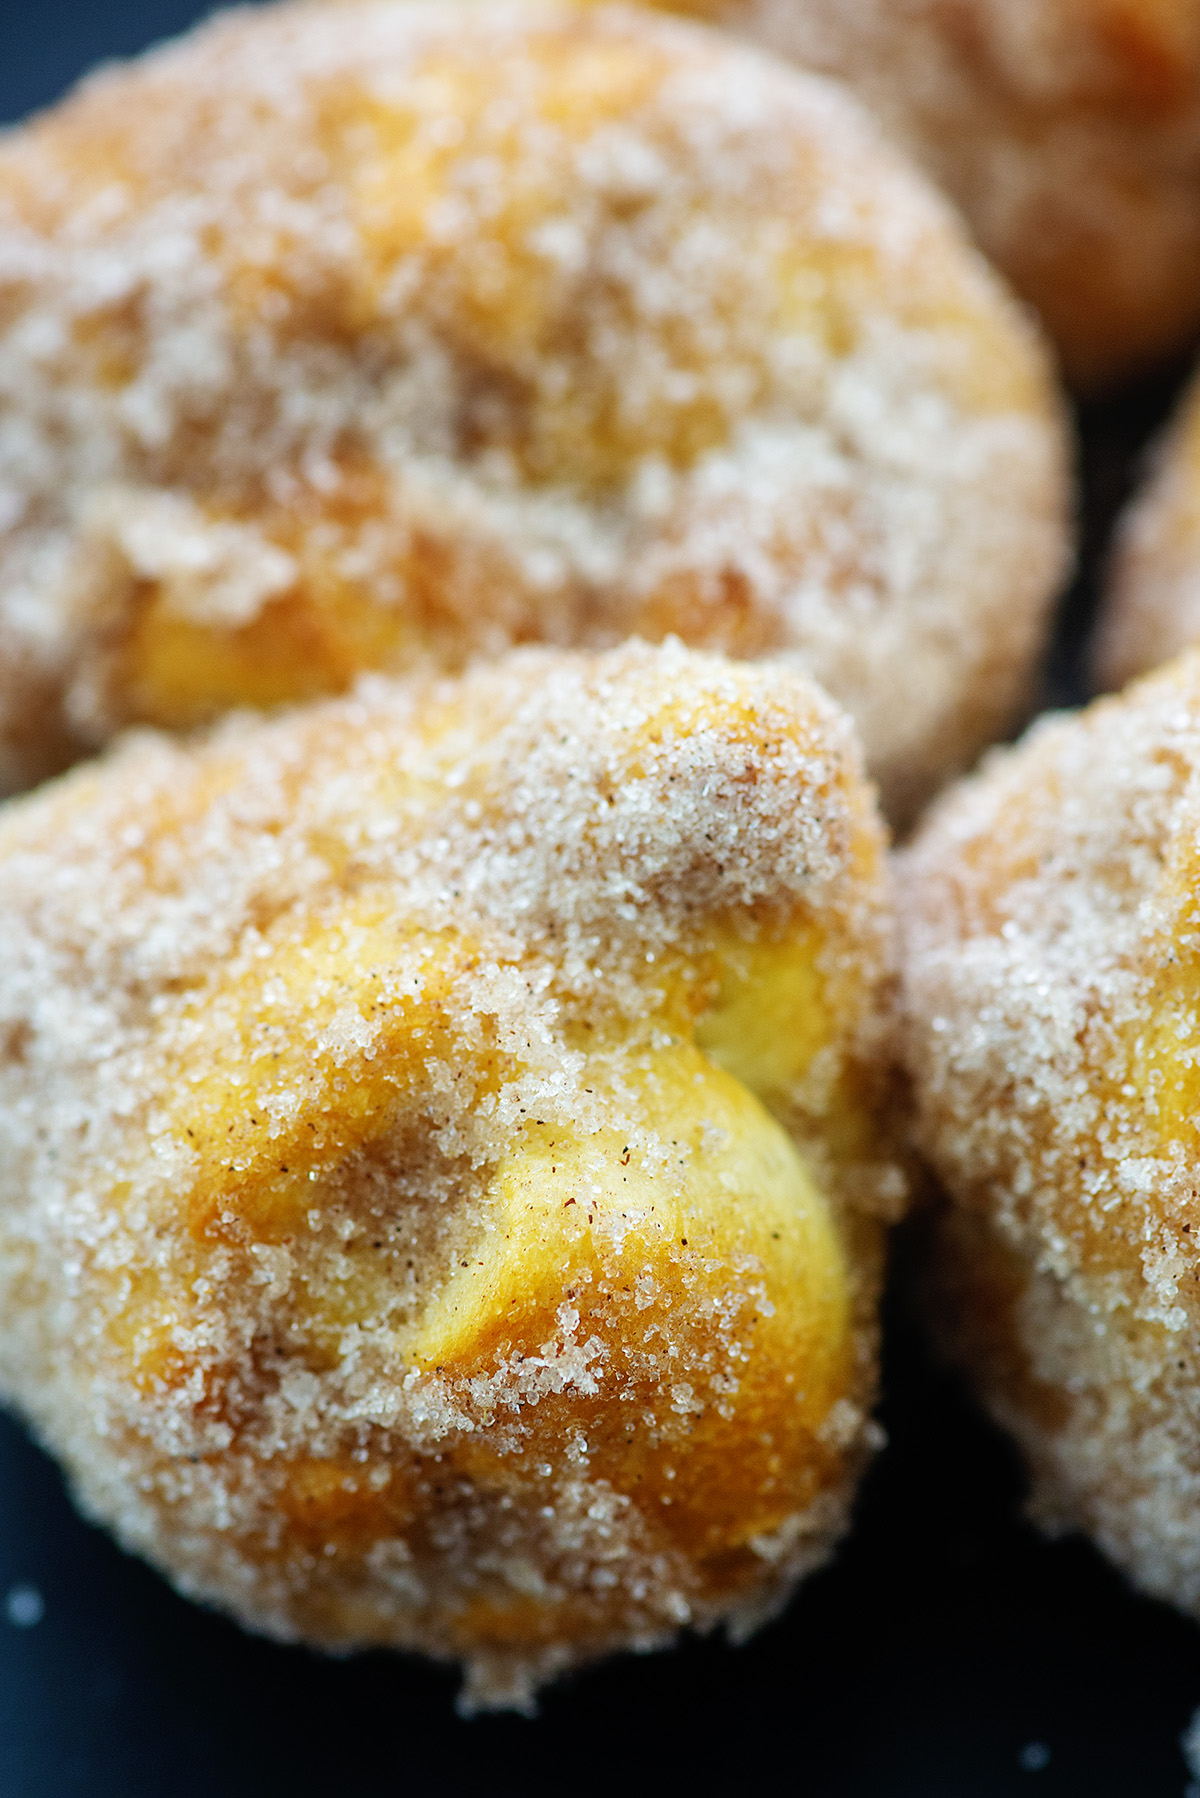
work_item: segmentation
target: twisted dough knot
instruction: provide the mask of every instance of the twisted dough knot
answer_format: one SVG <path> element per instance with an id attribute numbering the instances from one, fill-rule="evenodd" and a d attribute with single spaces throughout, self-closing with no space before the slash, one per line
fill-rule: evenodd
<path id="1" fill-rule="evenodd" d="M 880 834 L 846 722 L 800 676 L 638 645 L 594 660 L 532 650 L 442 686 L 375 686 L 270 723 L 235 723 L 193 748 L 148 734 L 9 810 L 0 827 L 0 1134 L 0 1370 L 4 1387 L 66 1461 L 86 1504 L 182 1584 L 264 1630 L 335 1646 L 392 1642 L 468 1659 L 484 1701 L 523 1699 L 533 1681 L 604 1648 L 662 1640 L 682 1623 L 757 1616 L 829 1550 L 868 1444 L 882 1224 L 899 1207 L 904 1183 L 878 1131 L 890 1021 L 890 941 Z"/>

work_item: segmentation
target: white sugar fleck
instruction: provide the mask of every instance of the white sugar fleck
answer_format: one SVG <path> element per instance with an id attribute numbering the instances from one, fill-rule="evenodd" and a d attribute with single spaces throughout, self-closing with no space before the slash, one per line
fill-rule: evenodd
<path id="1" fill-rule="evenodd" d="M 11 1625 L 17 1628 L 26 1629 L 34 1627 L 42 1621 L 45 1613 L 45 1602 L 39 1588 L 27 1583 L 17 1583 L 9 1589 L 5 1603 L 5 1613 Z"/>

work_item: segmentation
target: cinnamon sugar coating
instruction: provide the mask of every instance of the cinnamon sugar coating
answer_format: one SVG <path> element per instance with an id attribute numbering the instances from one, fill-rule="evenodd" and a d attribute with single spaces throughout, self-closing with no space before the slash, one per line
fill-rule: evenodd
<path id="1" fill-rule="evenodd" d="M 1036 1511 L 1048 1526 L 1084 1528 L 1144 1589 L 1200 1614 L 1200 995 L 1200 656 L 1191 652 L 1152 678 L 1076 717 L 1049 720 L 940 804 L 902 864 L 910 1057 L 924 1145 L 950 1197 L 938 1224 L 937 1325 L 1032 1460 Z"/>
<path id="2" fill-rule="evenodd" d="M 1157 449 L 1152 472 L 1119 521 L 1110 579 L 1097 629 L 1093 661 L 1098 684 L 1112 688 L 1156 667 L 1200 639 L 1200 386 L 1195 379 Z"/>
<path id="3" fill-rule="evenodd" d="M 883 1221 L 901 1209 L 905 1186 L 878 1124 L 891 1027 L 892 944 L 881 830 L 848 721 L 800 675 L 635 644 L 600 657 L 527 649 L 459 681 L 400 685 L 374 676 L 355 693 L 264 722 L 235 719 L 190 747 L 148 731 L 0 814 L 0 1386 L 64 1462 L 84 1507 L 190 1592 L 269 1634 L 338 1649 L 390 1643 L 464 1661 L 470 1703 L 526 1705 L 536 1683 L 599 1652 L 665 1642 L 684 1624 L 751 1628 L 835 1542 L 870 1442 Z"/>
<path id="4" fill-rule="evenodd" d="M 25 783 L 135 721 L 186 728 L 227 710 L 345 689 L 360 669 L 452 668 L 528 639 L 605 647 L 636 633 L 803 664 L 854 714 L 890 806 L 903 814 L 1028 706 L 1031 672 L 1066 557 L 1064 435 L 1042 348 L 942 204 L 836 89 L 693 25 L 634 10 L 501 5 L 284 6 L 229 15 L 133 64 L 101 72 L 62 106 L 0 142 L 0 781 Z"/>
<path id="5" fill-rule="evenodd" d="M 1200 7 L 1195 0 L 670 0 L 670 10 L 695 14 L 743 33 L 805 66 L 840 78 L 880 117 L 888 131 L 962 208 L 981 246 L 1044 320 L 1072 380 L 1085 388 L 1110 385 L 1185 347 L 1200 327 Z"/>

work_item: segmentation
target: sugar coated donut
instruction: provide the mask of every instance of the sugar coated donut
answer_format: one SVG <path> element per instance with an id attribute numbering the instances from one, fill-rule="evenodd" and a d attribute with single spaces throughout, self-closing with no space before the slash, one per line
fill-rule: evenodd
<path id="1" fill-rule="evenodd" d="M 934 1316 L 998 1416 L 1015 1431 L 1034 1465 L 1036 1510 L 1049 1525 L 1083 1528 L 1146 1590 L 1200 1614 L 1200 654 L 1190 653 L 1153 677 L 1075 717 L 1048 721 L 938 807 L 906 859 L 902 880 L 912 1058 L 924 1144 L 950 1196 L 938 1223 Z"/>
<path id="2" fill-rule="evenodd" d="M 1200 5 L 1197 0 L 670 0 L 671 8 L 730 26 L 806 66 L 841 78 L 880 116 L 888 130 L 962 207 L 981 245 L 1043 318 L 1073 379 L 1087 388 L 1110 383 L 1184 347 L 1200 329 Z"/>
<path id="3" fill-rule="evenodd" d="M 876 1123 L 891 1025 L 893 966 L 881 831 L 849 722 L 799 674 L 636 644 L 599 656 L 530 648 L 456 681 L 370 685 L 269 721 L 232 720 L 198 746 L 147 732 L 0 813 L 0 1386 L 65 1463 L 84 1506 L 181 1586 L 269 1634 L 339 1649 L 389 1643 L 466 1661 L 471 1702 L 525 1704 L 536 1682 L 600 1651 L 662 1642 L 686 1623 L 748 1628 L 831 1548 L 869 1444 L 882 1235 L 905 1190 Z"/>
<path id="4" fill-rule="evenodd" d="M 1152 473 L 1123 516 L 1118 526 L 1110 580 L 1098 626 L 1093 661 L 1097 683 L 1106 688 L 1120 687 L 1127 679 L 1153 669 L 1200 638 L 1200 385 L 1194 380 L 1175 420 L 1159 446 Z"/>
<path id="5" fill-rule="evenodd" d="M 101 73 L 64 105 L 0 144 L 0 776 L 18 786 L 134 721 L 188 728 L 228 709 L 344 689 L 360 669 L 453 668 L 526 639 L 594 646 L 670 634 L 745 656 L 792 654 L 854 713 L 887 796 L 903 812 L 1028 705 L 1031 669 L 1065 557 L 1063 436 L 1041 349 L 941 203 L 834 88 L 694 25 L 642 12 L 507 4 L 296 6 L 233 14 L 134 64 Z"/>

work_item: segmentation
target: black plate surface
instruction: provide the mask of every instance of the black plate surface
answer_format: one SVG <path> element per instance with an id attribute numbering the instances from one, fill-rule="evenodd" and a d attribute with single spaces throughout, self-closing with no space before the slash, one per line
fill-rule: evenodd
<path id="1" fill-rule="evenodd" d="M 1084 1543 L 1045 1543 L 1020 1521 L 1022 1476 L 1012 1451 L 926 1353 L 900 1302 L 891 1303 L 883 1416 L 891 1440 L 863 1490 L 856 1528 L 832 1567 L 808 1583 L 782 1619 L 737 1652 L 716 1640 L 686 1643 L 677 1654 L 613 1661 L 548 1693 L 539 1720 L 455 1718 L 453 1676 L 406 1658 L 378 1655 L 337 1663 L 260 1642 L 185 1602 L 74 1514 L 55 1467 L 0 1417 L 0 1798 L 365 1798 L 485 1792 L 501 1798 L 765 1792 L 828 1798 L 1182 1798 L 1187 1779 L 1177 1739 L 1200 1700 L 1200 1629 L 1132 1592 Z M 15 119 L 55 97 L 82 69 L 179 29 L 209 9 L 181 0 L 0 0 L 0 119 Z M 1083 418 L 1086 569 L 1066 602 L 1046 694 L 1057 705 L 1080 698 L 1079 656 L 1112 514 L 1134 476 L 1141 447 L 1170 406 L 1178 373 L 1089 410 Z"/>

